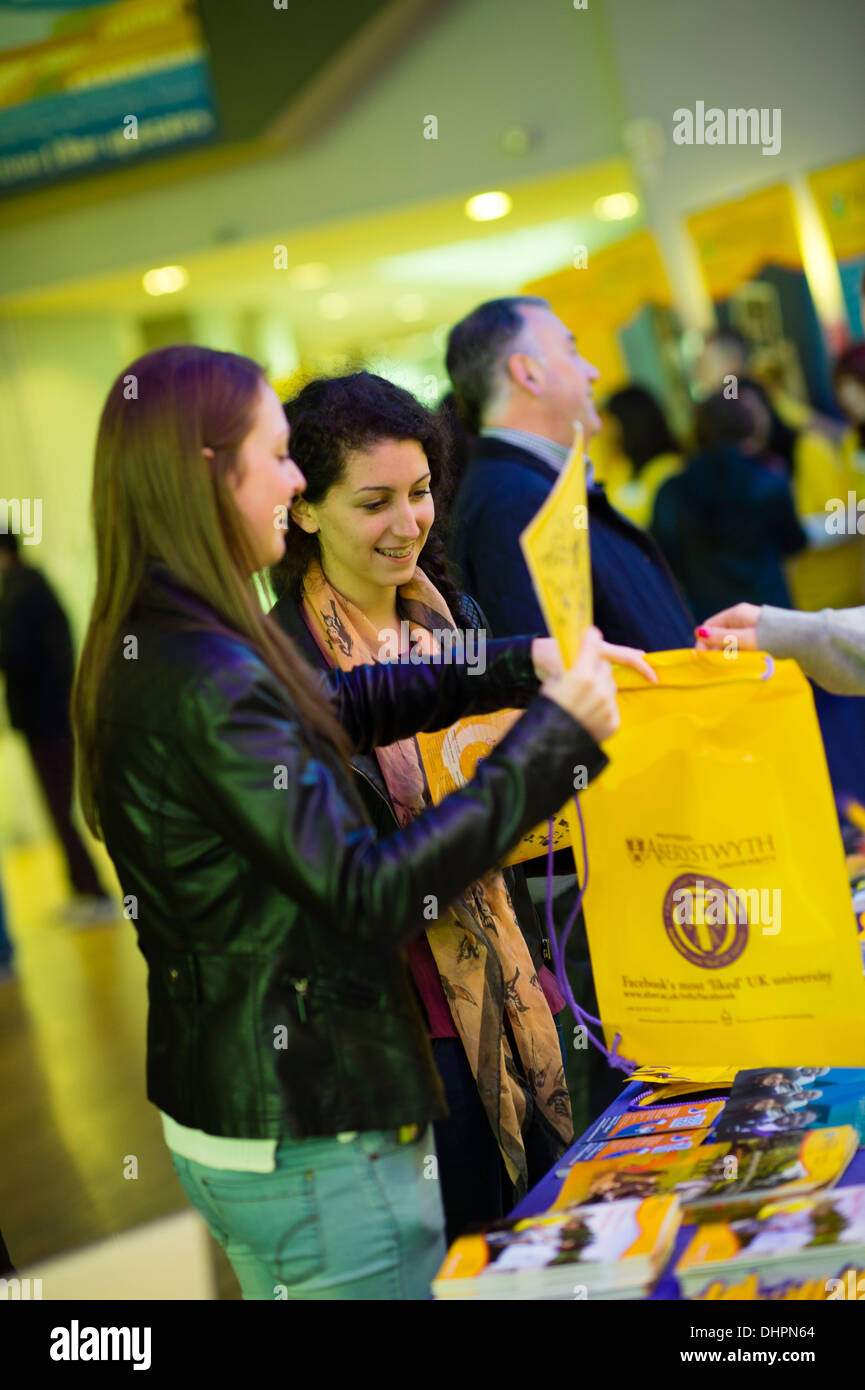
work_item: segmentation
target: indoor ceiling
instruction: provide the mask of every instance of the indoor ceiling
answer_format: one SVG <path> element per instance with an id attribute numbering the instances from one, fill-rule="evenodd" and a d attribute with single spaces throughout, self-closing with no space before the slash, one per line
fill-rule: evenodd
<path id="1" fill-rule="evenodd" d="M 143 276 L 152 266 L 142 264 L 116 274 L 86 278 L 54 288 L 3 296 L 2 307 L 10 311 L 47 313 L 110 311 L 144 317 L 219 309 L 280 308 L 306 347 L 433 327 L 463 312 L 467 303 L 489 295 L 511 292 L 524 282 L 570 264 L 579 245 L 590 252 L 642 224 L 640 211 L 626 223 L 601 220 L 594 209 L 598 200 L 611 194 L 637 190 L 628 161 L 616 158 L 594 166 L 507 186 L 513 207 L 501 221 L 476 223 L 467 219 L 463 195 L 283 235 L 281 239 L 226 245 L 182 260 L 189 281 L 180 292 L 153 297 L 143 289 Z M 275 252 L 285 268 L 275 269 Z"/>

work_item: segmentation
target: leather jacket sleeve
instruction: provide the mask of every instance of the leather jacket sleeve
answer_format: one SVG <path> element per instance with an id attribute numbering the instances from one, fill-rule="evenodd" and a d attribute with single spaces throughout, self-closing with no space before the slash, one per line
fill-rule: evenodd
<path id="1" fill-rule="evenodd" d="M 355 799 L 348 772 L 335 754 L 305 733 L 276 679 L 256 656 L 238 656 L 185 689 L 178 712 L 182 766 L 175 769 L 202 818 L 245 852 L 250 862 L 305 910 L 324 931 L 397 944 L 413 935 L 509 851 L 529 828 L 559 809 L 573 792 L 573 766 L 584 764 L 591 779 L 608 761 L 589 734 L 559 706 L 541 695 L 482 765 L 471 783 L 394 834 L 379 841 Z M 368 730 L 387 741 L 400 737 L 399 696 L 403 683 L 409 692 L 408 703 L 433 725 L 434 702 L 425 683 L 434 677 L 431 669 L 381 666 L 395 727 L 367 708 Z M 452 723 L 455 708 L 448 702 L 439 722 Z M 379 688 L 366 681 L 363 699 L 369 701 Z"/>
<path id="2" fill-rule="evenodd" d="M 467 715 L 484 713 L 507 707 L 524 708 L 540 689 L 531 658 L 532 636 L 486 643 L 485 668 L 482 673 L 464 663 L 380 664 L 356 667 L 348 672 L 334 670 L 327 676 L 327 685 L 335 700 L 335 711 L 359 753 L 417 734 L 445 728 Z"/>

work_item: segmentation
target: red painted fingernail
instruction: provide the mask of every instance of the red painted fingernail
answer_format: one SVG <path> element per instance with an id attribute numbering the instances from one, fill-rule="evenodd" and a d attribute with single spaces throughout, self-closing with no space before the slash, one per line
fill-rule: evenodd
<path id="1" fill-rule="evenodd" d="M 701 627 L 697 629 L 697 633 L 699 637 L 704 638 L 709 638 L 710 634 L 709 630 Z"/>

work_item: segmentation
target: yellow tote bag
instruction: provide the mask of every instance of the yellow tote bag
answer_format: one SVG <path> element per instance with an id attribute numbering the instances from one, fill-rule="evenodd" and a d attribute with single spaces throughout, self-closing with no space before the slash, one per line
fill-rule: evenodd
<path id="1" fill-rule="evenodd" d="M 608 1047 L 621 1032 L 620 1055 L 643 1064 L 674 1056 L 689 1063 L 749 1067 L 797 1065 L 806 1057 L 822 1065 L 865 1066 L 865 983 L 835 809 L 810 687 L 794 661 L 776 662 L 764 654 L 683 651 L 653 653 L 648 659 L 661 678 L 652 686 L 634 672 L 617 668 L 622 726 L 606 745 L 611 764 L 579 797 L 587 835 L 588 879 L 584 905 L 595 983 Z"/>

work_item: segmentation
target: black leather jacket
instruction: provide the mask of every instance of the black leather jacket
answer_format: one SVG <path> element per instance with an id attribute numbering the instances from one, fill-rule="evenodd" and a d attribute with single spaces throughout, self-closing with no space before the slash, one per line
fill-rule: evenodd
<path id="1" fill-rule="evenodd" d="M 392 834 L 398 825 L 378 760 L 373 751 L 356 753 L 350 758 L 357 790 L 380 836 Z M 526 882 L 526 874 L 522 866 L 503 868 L 503 874 L 514 908 L 515 917 L 526 942 L 536 972 L 543 964 L 552 967 L 551 949 L 542 928 Z M 287 592 L 275 604 L 271 614 L 291 638 L 311 665 L 327 673 L 331 668 L 304 620 L 301 603 Z M 455 615 L 465 634 L 470 630 L 480 630 L 489 638 L 489 626 L 483 613 L 470 595 L 460 595 L 461 610 Z M 535 873 L 545 873 L 546 858 L 534 862 Z"/>
<path id="2" fill-rule="evenodd" d="M 252 647 L 156 563 L 123 633 L 137 637 L 137 658 L 124 659 L 125 641 L 109 663 L 99 702 L 99 760 L 96 795 L 102 827 L 148 966 L 147 1095 L 181 1124 L 229 1137 L 306 1137 L 432 1121 L 446 1113 L 443 1094 L 400 948 L 425 926 L 424 906 L 434 894 L 443 907 L 504 856 L 526 831 L 564 803 L 573 790 L 573 766 L 583 763 L 593 777 L 607 760 L 586 731 L 555 703 L 538 695 L 528 638 L 488 643 L 485 675 L 470 674 L 464 666 L 368 666 L 322 679 L 353 745 L 359 752 L 493 708 L 532 705 L 523 719 L 481 766 L 473 782 L 396 834 L 379 839 L 339 755 L 302 726 L 286 691 Z"/>

